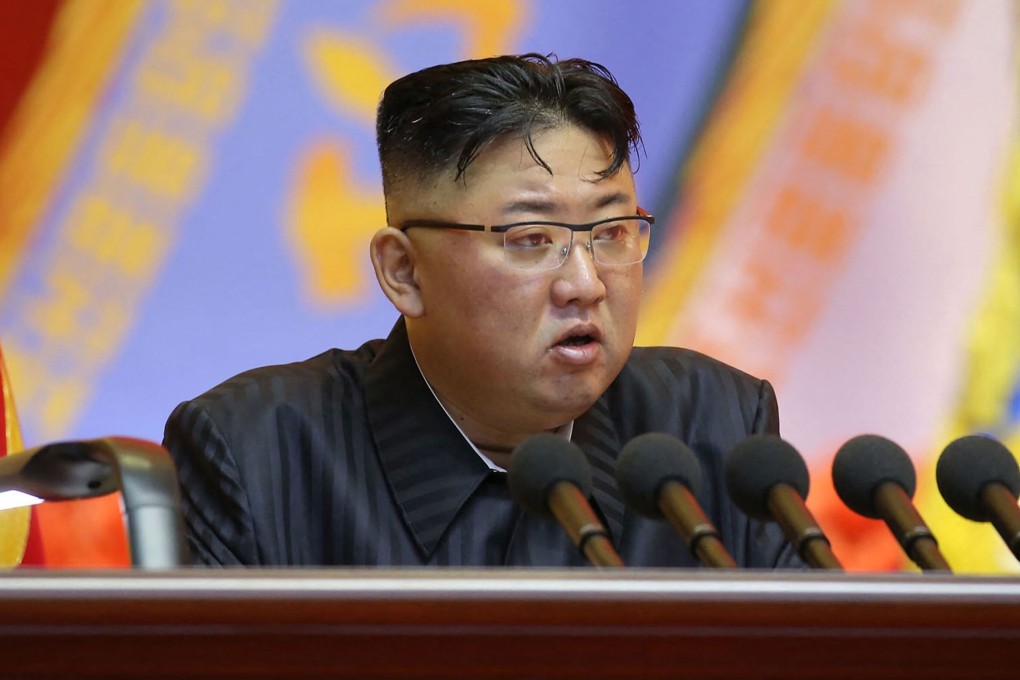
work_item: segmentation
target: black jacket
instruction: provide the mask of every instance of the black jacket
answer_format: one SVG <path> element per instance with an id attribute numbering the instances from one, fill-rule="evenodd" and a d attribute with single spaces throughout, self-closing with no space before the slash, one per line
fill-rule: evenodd
<path id="1" fill-rule="evenodd" d="M 178 466 L 189 543 L 195 562 L 222 565 L 523 566 L 581 566 L 586 563 L 556 521 L 524 515 L 510 495 L 504 473 L 492 472 L 464 440 L 429 390 L 413 360 L 402 320 L 385 340 L 374 340 L 353 351 L 330 350 L 305 362 L 250 370 L 177 407 L 167 422 L 164 442 Z M 727 500 L 721 466 L 725 454 L 749 433 L 779 432 L 775 395 L 770 385 L 696 352 L 672 348 L 635 348 L 621 373 L 590 410 L 575 421 L 572 440 L 583 449 L 594 471 L 593 501 L 626 565 L 643 567 L 696 566 L 696 561 L 667 522 L 641 518 L 624 506 L 612 474 L 620 448 L 635 435 L 652 431 L 672 433 L 686 442 L 699 457 L 705 477 L 699 499 L 739 566 L 757 568 L 800 564 L 774 524 L 749 520 Z"/>

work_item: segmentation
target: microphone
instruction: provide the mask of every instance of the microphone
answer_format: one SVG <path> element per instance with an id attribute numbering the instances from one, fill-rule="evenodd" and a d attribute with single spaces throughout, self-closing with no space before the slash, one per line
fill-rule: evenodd
<path id="1" fill-rule="evenodd" d="M 623 563 L 612 544 L 605 529 L 587 501 L 592 485 L 591 469 L 581 449 L 576 445 L 556 435 L 544 433 L 532 437 L 519 444 L 513 451 L 508 468 L 508 484 L 517 502 L 530 512 L 539 516 L 555 518 L 564 527 L 573 543 L 595 567 L 624 567 Z"/>
<path id="2" fill-rule="evenodd" d="M 955 512 L 972 521 L 992 523 L 1015 557 L 1020 560 L 1020 509 L 1016 503 L 1020 494 L 1020 468 L 1010 451 L 1000 441 L 979 435 L 969 435 L 955 440 L 944 449 L 936 465 L 936 481 L 942 497 Z"/>
<path id="3" fill-rule="evenodd" d="M 615 476 L 625 502 L 640 515 L 655 519 L 667 518 L 686 543 L 688 548 L 704 566 L 716 568 L 736 568 L 736 564 L 721 542 L 718 532 L 703 512 L 695 496 L 700 489 L 702 478 L 701 468 L 695 455 L 688 446 L 675 437 L 662 433 L 646 433 L 633 439 L 623 447 L 616 466 Z"/>
<path id="4" fill-rule="evenodd" d="M 89 498 L 121 490 L 132 561 L 135 566 L 150 569 L 172 568 L 188 562 L 180 509 L 180 499 L 176 471 L 167 451 L 152 442 L 119 436 L 100 439 L 62 442 L 29 449 L 0 458 L 0 491 L 14 490 L 30 494 L 44 500 L 67 500 Z"/>
<path id="5" fill-rule="evenodd" d="M 759 519 L 776 521 L 789 542 L 795 547 L 801 558 L 814 568 L 836 570 L 842 570 L 842 565 L 832 552 L 830 543 L 804 503 L 809 491 L 810 477 L 803 459 L 793 446 L 777 436 L 764 434 L 750 436 L 737 445 L 730 453 L 725 462 L 725 481 L 732 500 L 745 514 Z"/>
<path id="6" fill-rule="evenodd" d="M 908 556 L 923 570 L 952 571 L 938 549 L 937 542 L 911 501 L 916 487 L 916 473 L 912 462 L 907 453 L 896 443 L 877 435 L 860 435 L 846 442 L 838 451 L 833 462 L 832 477 L 836 493 L 850 509 L 865 517 L 884 520 Z"/>

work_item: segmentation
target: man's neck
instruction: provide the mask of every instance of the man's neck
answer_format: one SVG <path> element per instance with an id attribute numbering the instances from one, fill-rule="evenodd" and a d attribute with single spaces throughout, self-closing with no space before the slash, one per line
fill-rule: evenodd
<path id="1" fill-rule="evenodd" d="M 487 426 L 475 420 L 464 411 L 443 397 L 429 381 L 416 357 L 412 346 L 411 351 L 417 367 L 433 395 L 464 437 L 491 467 L 495 466 L 502 470 L 506 470 L 513 450 L 516 446 L 538 432 L 518 433 L 504 431 Z M 572 420 L 550 432 L 569 440 L 572 436 L 573 424 Z"/>
<path id="2" fill-rule="evenodd" d="M 505 447 L 487 444 L 483 442 L 475 441 L 469 439 L 479 451 L 495 465 L 504 470 L 508 468 L 513 448 L 511 447 Z"/>

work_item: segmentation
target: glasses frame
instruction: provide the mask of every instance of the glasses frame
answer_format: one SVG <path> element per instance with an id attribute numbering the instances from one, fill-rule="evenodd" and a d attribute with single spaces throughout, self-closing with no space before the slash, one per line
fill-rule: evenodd
<path id="1" fill-rule="evenodd" d="M 655 217 L 639 207 L 637 214 L 611 217 L 588 223 L 575 224 L 553 221 L 531 220 L 500 225 L 469 224 L 426 219 L 417 219 L 407 220 L 395 228 L 402 232 L 415 227 L 453 229 L 469 231 L 493 233 L 505 233 L 514 227 L 527 226 L 547 226 L 564 227 L 573 232 L 590 232 L 600 225 L 614 222 L 624 219 L 642 220 L 648 223 L 650 227 L 655 225 Z M 585 245 L 594 258 L 594 250 L 591 237 Z M 644 260 L 647 255 L 647 251 L 641 259 L 629 264 L 635 264 Z M 567 260 L 565 256 L 563 261 L 551 269 L 559 267 Z M 619 263 L 601 263 L 600 264 L 612 266 Z"/>

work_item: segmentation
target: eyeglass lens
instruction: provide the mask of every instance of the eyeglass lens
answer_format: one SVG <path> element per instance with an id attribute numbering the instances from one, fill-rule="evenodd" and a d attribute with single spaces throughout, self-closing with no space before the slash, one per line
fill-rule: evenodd
<path id="1" fill-rule="evenodd" d="M 530 269 L 551 269 L 560 266 L 568 256 L 574 233 L 570 228 L 561 226 L 524 224 L 513 227 L 504 233 L 504 247 L 508 261 L 515 266 Z M 640 218 L 627 218 L 612 222 L 600 224 L 592 228 L 589 247 L 596 262 L 603 264 L 633 264 L 643 260 L 648 251 L 650 232 L 650 223 Z"/>

